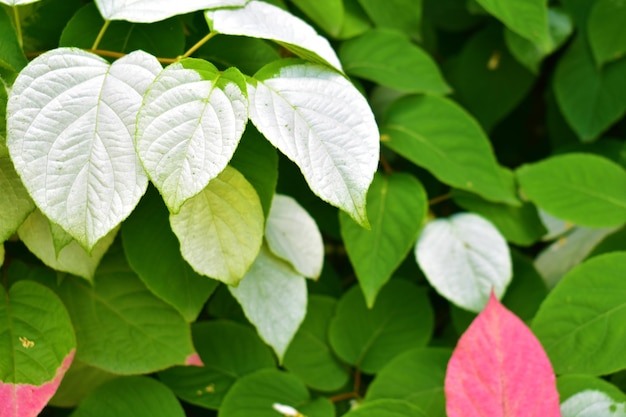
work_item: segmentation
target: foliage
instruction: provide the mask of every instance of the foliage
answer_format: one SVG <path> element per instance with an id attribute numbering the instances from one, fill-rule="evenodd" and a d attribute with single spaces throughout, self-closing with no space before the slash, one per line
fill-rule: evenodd
<path id="1" fill-rule="evenodd" d="M 626 281 L 626 124 L 625 2 L 616 1 L 394 0 L 134 0 L 0 0 L 0 261 L 4 300 L 0 307 L 0 417 L 87 415 L 263 417 L 556 416 L 624 416 L 626 406 Z"/>

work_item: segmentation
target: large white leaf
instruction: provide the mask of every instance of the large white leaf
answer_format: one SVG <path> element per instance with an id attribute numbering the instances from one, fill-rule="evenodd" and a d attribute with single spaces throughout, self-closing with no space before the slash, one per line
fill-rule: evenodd
<path id="1" fill-rule="evenodd" d="M 271 209 L 267 221 L 265 235 L 269 249 L 275 255 L 291 264 L 297 272 L 303 276 L 316 279 L 320 276 L 323 265 L 324 255 L 324 247 L 321 234 L 314 219 L 291 197 L 277 194 L 273 199 Z"/>
<path id="2" fill-rule="evenodd" d="M 103 18 L 107 20 L 126 20 L 131 22 L 144 23 L 150 23 L 166 19 L 173 16 L 211 8 L 229 6 L 242 6 L 248 1 L 244 0 L 179 0 L 175 1 L 171 0 L 94 0 Z"/>
<path id="3" fill-rule="evenodd" d="M 379 132 L 373 115 L 366 100 L 351 83 L 339 74 L 322 66 L 303 62 L 299 60 L 282 60 L 269 64 L 258 72 L 248 88 L 250 103 L 250 118 L 267 139 L 298 165 L 311 189 L 322 199 L 344 210 L 360 224 L 368 225 L 365 207 L 365 196 L 377 168 L 379 155 Z"/>
<path id="4" fill-rule="evenodd" d="M 134 52 L 111 64 L 98 56 L 78 49 L 62 48 L 45 53 L 31 62 L 19 75 L 11 91 L 8 104 L 8 132 L 7 143 L 16 169 L 36 204 L 51 221 L 60 225 L 85 248 L 90 249 L 103 237 L 129 215 L 146 189 L 147 178 L 135 152 L 133 138 L 137 113 L 144 93 L 161 68 L 155 57 L 141 51 Z"/>
<path id="5" fill-rule="evenodd" d="M 248 103 L 245 93 L 246 86 L 244 77 L 237 69 L 231 68 L 221 73 L 211 64 L 203 60 L 189 59 L 171 65 L 161 72 L 146 93 L 137 121 L 136 143 L 139 156 L 151 180 L 159 190 L 171 212 L 178 212 L 183 203 L 197 194 L 224 169 L 234 153 L 245 127 L 248 117 Z"/>
<path id="6" fill-rule="evenodd" d="M 492 224 L 480 216 L 470 213 L 460 213 L 445 219 L 438 219 L 430 222 L 426 225 L 419 238 L 415 250 L 416 259 L 431 285 L 445 298 L 462 308 L 475 312 L 481 312 L 488 300 L 492 289 L 498 298 L 502 297 L 512 277 L 512 266 L 509 250 L 505 239 Z"/>
<path id="7" fill-rule="evenodd" d="M 565 417 L 626 417 L 626 402 L 619 403 L 603 392 L 594 390 L 585 390 L 572 396 L 562 403 L 560 407 L 562 416 Z"/>
<path id="8" fill-rule="evenodd" d="M 70 238 L 63 247 L 55 246 L 52 231 L 53 226 L 40 211 L 35 210 L 20 227 L 18 231 L 19 237 L 29 250 L 39 258 L 43 263 L 56 270 L 70 273 L 92 281 L 96 270 L 102 258 L 114 240 L 119 228 L 114 229 L 97 243 L 90 254 L 74 240 Z"/>
<path id="9" fill-rule="evenodd" d="M 304 318 L 306 313 L 307 303 L 307 289 L 304 277 L 300 276 L 281 260 L 274 257 L 266 248 L 262 248 L 252 267 L 241 282 L 238 287 L 229 287 L 230 291 L 242 307 L 246 316 L 257 329 L 262 339 L 266 341 L 274 350 L 281 361 L 288 346 Z"/>
<path id="10" fill-rule="evenodd" d="M 318 34 L 309 24 L 280 8 L 262 1 L 250 1 L 246 6 L 239 8 L 227 8 L 206 11 L 206 17 L 212 31 L 224 34 L 245 36 L 272 40 L 279 43 L 296 54 L 306 59 L 329 65 L 342 72 L 341 62 L 327 40 Z"/>
<path id="11" fill-rule="evenodd" d="M 261 247 L 263 234 L 264 216 L 260 200 L 254 189 L 238 171 L 228 166 L 218 177 L 211 181 L 205 189 L 182 206 L 179 213 L 170 215 L 170 223 L 181 244 L 181 253 L 190 265 L 199 273 L 232 285 L 238 284 L 253 263 Z"/>
<path id="12" fill-rule="evenodd" d="M 11 6 L 19 6 L 37 2 L 41 0 L 0 0 L 0 4 L 1 3 Z"/>

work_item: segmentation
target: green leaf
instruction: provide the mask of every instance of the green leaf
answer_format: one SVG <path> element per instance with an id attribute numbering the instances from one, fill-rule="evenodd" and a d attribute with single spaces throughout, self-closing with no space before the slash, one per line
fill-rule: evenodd
<path id="1" fill-rule="evenodd" d="M 502 297 L 512 278 L 512 264 L 509 249 L 505 240 L 495 227 L 488 221 L 474 213 L 458 213 L 450 217 L 431 221 L 424 228 L 415 247 L 415 256 L 419 265 L 430 283 L 440 295 L 460 307 L 477 313 L 483 310 L 491 295 L 495 294 L 498 299 Z"/>
<path id="2" fill-rule="evenodd" d="M 2 43 L 0 43 L 0 66 L 13 72 L 19 72 L 22 68 L 26 66 L 28 62 L 21 48 L 12 20 L 5 9 L 0 7 L 0 39 L 2 39 Z"/>
<path id="3" fill-rule="evenodd" d="M 340 62 L 328 41 L 316 33 L 314 29 L 307 23 L 279 7 L 260 1 L 250 1 L 244 7 L 236 8 L 225 8 L 206 11 L 205 15 L 208 23 L 213 32 L 231 35 L 238 35 L 272 40 L 299 56 L 318 63 L 331 66 L 338 71 L 342 71 Z"/>
<path id="4" fill-rule="evenodd" d="M 338 304 L 335 315 L 330 324 L 329 340 L 333 349 L 342 360 L 357 367 L 363 372 L 373 374 L 377 372 L 396 356 L 409 349 L 426 345 L 430 338 L 433 330 L 433 313 L 425 289 L 420 288 L 409 282 L 401 280 L 392 280 L 380 291 L 373 309 L 368 309 L 362 294 L 358 286 L 354 286 L 344 294 Z"/>
<path id="5" fill-rule="evenodd" d="M 617 251 L 626 251 L 626 226 L 607 236 L 595 246 L 588 256 L 590 258 L 602 254 Z"/>
<path id="6" fill-rule="evenodd" d="M 310 394 L 304 385 L 296 376 L 273 369 L 264 369 L 246 376 L 238 380 L 225 397 L 219 412 L 220 417 L 276 417 L 282 414 L 286 416 L 297 416 L 297 414 L 291 414 L 281 413 L 281 410 L 291 409 L 309 417 L 335 417 L 334 405 L 325 399 L 311 401 Z"/>
<path id="7" fill-rule="evenodd" d="M 592 375 L 605 375 L 626 368 L 626 358 L 623 354 L 623 324 L 626 320 L 626 301 L 623 295 L 626 291 L 626 282 L 623 278 L 626 273 L 626 253 L 622 252 L 613 253 L 594 257 L 570 271 L 550 293 L 539 310 L 532 324 L 532 330 L 542 343 L 552 363 L 557 374 L 570 373 L 584 373 Z"/>
<path id="8" fill-rule="evenodd" d="M 444 69 L 445 76 L 451 85 L 460 104 L 464 106 L 481 124 L 486 131 L 490 131 L 504 118 L 515 109 L 530 91 L 535 81 L 535 76 L 520 64 L 509 52 L 503 38 L 501 26 L 492 23 L 476 33 L 464 44 L 463 48 L 458 56 L 446 62 Z"/>
<path id="9" fill-rule="evenodd" d="M 115 21 L 111 22 L 99 44 L 99 49 L 128 53 L 140 49 L 153 55 L 161 57 L 169 57 L 174 58 L 184 53 L 185 41 L 183 26 L 178 18 L 168 20 L 151 24 L 140 24 L 121 21 Z M 78 11 L 67 24 L 63 30 L 59 42 L 59 46 L 78 47 L 85 49 L 91 48 L 99 33 L 104 21 L 94 3 L 89 3 Z"/>
<path id="10" fill-rule="evenodd" d="M 337 37 L 341 39 L 348 39 L 359 35 L 367 31 L 371 26 L 368 16 L 359 4 L 358 0 L 343 0 L 345 16 L 341 30 Z"/>
<path id="11" fill-rule="evenodd" d="M 170 215 L 170 224 L 180 243 L 182 255 L 197 272 L 232 285 L 237 284 L 251 266 L 258 253 L 262 243 L 264 220 L 261 204 L 255 190 L 240 173 L 233 168 L 227 166 L 202 192 L 189 200 L 183 205 L 179 213 Z"/>
<path id="12" fill-rule="evenodd" d="M 422 15 L 422 0 L 389 0 L 382 2 L 379 0 L 358 0 L 360 4 L 377 27 L 389 28 L 403 33 L 414 39 L 421 39 L 420 30 Z"/>
<path id="13" fill-rule="evenodd" d="M 451 91 L 443 78 L 435 62 L 429 55 L 403 35 L 394 31 L 386 29 L 373 29 L 358 37 L 347 41 L 342 44 L 339 53 L 345 71 L 350 75 L 370 80 L 382 85 L 402 91 L 418 93 L 445 94 Z"/>
<path id="14" fill-rule="evenodd" d="M 78 407 L 71 417 L 97 417 L 120 416 L 147 417 L 185 417 L 185 412 L 172 392 L 161 383 L 154 379 L 141 376 L 117 378 L 102 385 L 92 392 Z"/>
<path id="15" fill-rule="evenodd" d="M 46 53 L 33 60 L 19 75 L 12 88 L 7 108 L 8 126 L 7 144 L 16 170 L 39 208 L 53 222 L 59 225 L 88 250 L 126 218 L 137 204 L 147 185 L 147 178 L 136 155 L 132 140 L 136 122 L 136 114 L 148 85 L 161 68 L 156 58 L 141 51 L 137 51 L 118 60 L 111 65 L 100 57 L 77 49 L 60 48 Z"/>
<path id="16" fill-rule="evenodd" d="M 274 368 L 276 364 L 271 350 L 264 344 L 250 327 L 226 320 L 198 322 L 191 327 L 195 345 L 204 365 L 203 367 L 188 366 L 184 367 L 174 367 L 159 373 L 159 378 L 175 392 L 177 396 L 189 403 L 215 410 L 219 409 L 224 397 L 236 381 L 245 375 L 264 368 Z"/>
<path id="17" fill-rule="evenodd" d="M 205 59 L 219 67 L 224 68 L 235 67 L 245 74 L 254 74 L 264 66 L 273 61 L 280 59 L 279 49 L 277 45 L 272 44 L 262 39 L 239 36 L 217 36 L 197 50 L 194 56 Z"/>
<path id="18" fill-rule="evenodd" d="M 575 131 L 582 141 L 587 142 L 593 141 L 603 132 L 623 116 L 626 106 L 626 60 L 620 60 L 598 70 L 585 39 L 579 34 L 559 61 L 555 70 L 553 82 L 553 87 L 559 107 L 568 123 Z"/>
<path id="19" fill-rule="evenodd" d="M 554 216 L 583 226 L 594 227 L 608 227 L 621 225 L 626 222 L 626 172 L 622 167 L 611 161 L 597 155 L 572 153 L 549 158 L 537 163 L 524 165 L 516 170 L 517 178 L 525 195 L 540 208 Z"/>
<path id="20" fill-rule="evenodd" d="M 601 378 L 594 377 L 587 375 L 581 375 L 572 374 L 570 375 L 564 375 L 557 378 L 557 386 L 562 403 L 573 396 L 583 391 L 590 390 L 604 393 L 614 400 L 619 401 L 626 401 L 626 394 L 614 385 Z"/>
<path id="21" fill-rule="evenodd" d="M 333 354 L 329 344 L 328 335 L 329 324 L 333 316 L 337 302 L 332 298 L 325 296 L 314 295 L 309 297 L 306 316 L 285 354 L 284 359 L 284 365 L 287 370 L 296 375 L 308 386 L 318 391 L 335 391 L 343 387 L 348 382 L 349 376 L 348 370 Z"/>
<path id="22" fill-rule="evenodd" d="M 97 242 L 91 252 L 87 252 L 79 243 L 70 237 L 68 243 L 57 251 L 52 233 L 53 226 L 49 221 L 39 210 L 34 210 L 18 230 L 18 235 L 29 250 L 48 266 L 58 271 L 64 271 L 84 278 L 88 281 L 92 281 L 97 267 L 114 240 L 119 228 L 115 228 L 108 234 Z"/>
<path id="23" fill-rule="evenodd" d="M 3 155 L 5 148 L 0 142 L 0 190 L 2 190 L 2 198 L 0 198 L 0 229 L 0 241 L 4 241 L 13 235 L 35 207 L 33 202 L 15 170 L 12 162 L 7 153 Z"/>
<path id="24" fill-rule="evenodd" d="M 346 211 L 362 225 L 367 226 L 367 219 L 365 211 L 365 195 L 377 167 L 379 155 L 379 135 L 375 120 L 367 101 L 353 85 L 341 75 L 327 68 L 298 60 L 286 59 L 268 65 L 255 75 L 254 85 L 249 85 L 250 117 L 257 128 L 277 148 L 298 165 L 313 192 L 325 201 Z"/>
<path id="25" fill-rule="evenodd" d="M 248 124 L 246 129 L 232 158 L 229 163 L 234 168 L 238 170 L 248 181 L 255 189 L 259 197 L 263 208 L 264 216 L 267 220 L 278 181 L 278 154 L 276 150 L 256 129 L 253 124 Z"/>
<path id="26" fill-rule="evenodd" d="M 626 19 L 626 4 L 617 0 L 599 0 L 594 2 L 587 23 L 587 31 L 589 42 L 596 62 L 600 67 L 608 62 L 616 60 L 622 57 L 626 51 L 626 34 L 623 29 L 623 23 Z"/>
<path id="27" fill-rule="evenodd" d="M 441 181 L 452 186 L 479 194 L 487 200 L 515 205 L 519 204 L 515 194 L 512 178 L 499 167 L 488 139 L 476 121 L 458 105 L 445 98 L 430 96 L 408 96 L 400 99 L 393 103 L 388 110 L 382 130 L 382 143 L 414 163 L 425 168 Z"/>
<path id="28" fill-rule="evenodd" d="M 452 353 L 450 349 L 436 348 L 411 349 L 398 356 L 380 370 L 368 388 L 365 400 L 365 404 L 373 400 L 384 399 L 397 399 L 404 400 L 420 408 L 430 417 L 446 417 L 445 406 L 444 383 L 447 364 Z"/>
<path id="29" fill-rule="evenodd" d="M 287 347 L 298 329 L 306 314 L 307 292 L 305 278 L 297 273 L 286 263 L 272 255 L 267 248 L 263 247 L 254 263 L 237 287 L 228 287 L 231 293 L 242 307 L 247 318 L 257 329 L 261 338 L 273 348 L 281 362 Z"/>
<path id="30" fill-rule="evenodd" d="M 499 0 L 477 0 L 477 2 L 495 17 L 504 23 L 507 27 L 521 36 L 531 41 L 546 50 L 550 48 L 551 43 L 550 34 L 548 30 L 548 15 L 547 0 L 527 0 L 521 1 Z"/>
<path id="31" fill-rule="evenodd" d="M 48 404 L 57 407 L 72 408 L 78 405 L 96 388 L 104 383 L 113 379 L 118 378 L 118 376 L 95 367 L 90 366 L 79 360 L 74 360 L 71 366 L 66 373 L 57 391 Z"/>
<path id="32" fill-rule="evenodd" d="M 85 4 L 80 0 L 46 0 L 19 7 L 18 11 L 20 18 L 23 38 L 24 50 L 27 53 L 52 50 L 57 47 L 60 36 L 66 24 L 71 18 Z"/>
<path id="33" fill-rule="evenodd" d="M 426 417 L 431 415 L 425 413 L 425 411 L 406 401 L 395 399 L 381 399 L 365 403 L 353 410 L 345 414 L 344 417 Z"/>
<path id="34" fill-rule="evenodd" d="M 453 190 L 452 195 L 454 202 L 464 209 L 480 215 L 490 221 L 509 242 L 522 246 L 528 246 L 538 241 L 547 232 L 538 215 L 537 210 L 534 205 L 526 202 L 519 206 L 514 206 L 498 203 L 489 202 L 474 194 L 459 190 Z"/>
<path id="35" fill-rule="evenodd" d="M 207 300 L 217 286 L 218 282 L 199 275 L 185 261 L 181 255 L 177 238 L 171 230 L 168 218 L 168 212 L 156 191 L 151 187 L 131 216 L 124 223 L 122 227 L 122 236 L 125 254 L 129 264 L 149 289 L 156 295 L 177 309 L 188 322 L 194 321 L 198 316 Z"/>
<path id="36" fill-rule="evenodd" d="M 340 34 L 344 20 L 344 9 L 343 0 L 319 0 L 312 2 L 308 0 L 290 0 L 294 4 L 306 14 L 314 23 L 318 25 L 331 36 L 336 38 Z"/>
<path id="37" fill-rule="evenodd" d="M 601 417 L 626 416 L 626 401 L 618 403 L 609 396 L 602 392 L 593 390 L 585 390 L 571 397 L 562 403 L 560 408 L 563 417 Z"/>
<path id="38" fill-rule="evenodd" d="M 369 307 L 373 306 L 379 291 L 406 257 L 416 240 L 426 218 L 427 206 L 427 197 L 424 188 L 416 178 L 406 173 L 399 173 L 386 176 L 377 173 L 369 190 L 367 198 L 368 215 L 372 230 L 363 229 L 345 214 L 340 212 L 341 234 L 350 260 Z"/>

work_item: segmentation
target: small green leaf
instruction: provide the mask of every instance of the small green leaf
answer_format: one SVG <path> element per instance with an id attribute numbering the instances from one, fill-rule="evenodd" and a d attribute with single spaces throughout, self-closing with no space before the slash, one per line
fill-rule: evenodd
<path id="1" fill-rule="evenodd" d="M 255 190 L 240 173 L 233 168 L 227 166 L 201 193 L 187 201 L 182 207 L 179 213 L 170 215 L 170 224 L 180 243 L 182 255 L 198 273 L 234 285 L 241 280 L 256 258 L 262 243 L 264 220 L 261 204 Z"/>
<path id="2" fill-rule="evenodd" d="M 290 0 L 294 4 L 306 14 L 313 22 L 319 26 L 332 37 L 336 37 L 340 34 L 344 20 L 344 9 L 343 0 L 319 0 L 315 1 L 303 0 Z"/>
<path id="3" fill-rule="evenodd" d="M 602 66 L 607 63 L 621 58 L 626 52 L 626 33 L 623 29 L 623 25 L 626 20 L 626 3 L 618 0 L 596 0 L 593 4 L 587 23 L 587 30 L 589 42 L 596 62 L 598 66 Z"/>
<path id="4" fill-rule="evenodd" d="M 410 251 L 426 218 L 427 206 L 426 192 L 420 182 L 413 176 L 403 173 L 399 173 L 386 176 L 377 174 L 368 192 L 367 201 L 368 215 L 372 230 L 363 229 L 345 214 L 340 212 L 341 234 L 351 263 L 355 270 L 356 275 L 369 307 L 373 306 L 378 293 Z"/>
<path id="5" fill-rule="evenodd" d="M 339 54 L 345 70 L 349 75 L 363 78 L 394 89 L 407 92 L 420 93 L 447 94 L 450 90 L 433 59 L 424 51 L 401 34 L 394 31 L 382 29 L 373 29 L 358 37 L 347 41 L 342 44 Z"/>
<path id="6" fill-rule="evenodd" d="M 358 0 L 360 4 L 367 14 L 377 27 L 389 28 L 394 30 L 399 31 L 413 39 L 420 39 L 420 28 L 422 16 L 422 0 L 389 0 L 382 2 L 379 0 Z"/>
<path id="7" fill-rule="evenodd" d="M 431 416 L 423 410 L 405 400 L 391 399 L 380 399 L 364 403 L 355 409 L 345 414 L 344 417 L 424 417 Z"/>
<path id="8" fill-rule="evenodd" d="M 414 163 L 427 169 L 441 181 L 452 186 L 479 194 L 487 200 L 515 205 L 519 204 L 514 191 L 513 178 L 498 165 L 487 137 L 475 120 L 457 104 L 445 98 L 425 95 L 427 96 L 410 96 L 399 99 L 391 105 L 387 112 L 382 130 L 382 143 Z"/>
<path id="9" fill-rule="evenodd" d="M 542 305 L 533 321 L 532 330 L 541 341 L 552 363 L 557 374 L 572 373 L 584 373 L 592 375 L 605 375 L 626 368 L 626 358 L 623 353 L 623 324 L 626 320 L 626 300 L 623 295 L 626 291 L 626 281 L 623 279 L 626 273 L 626 252 L 615 252 L 592 258 L 570 271 L 550 293 Z"/>
<path id="10" fill-rule="evenodd" d="M 337 359 L 330 348 L 328 337 L 329 324 L 332 318 L 337 303 L 335 299 L 325 296 L 314 295 L 309 297 L 306 316 L 285 354 L 284 361 L 285 368 L 302 379 L 306 385 L 318 391 L 335 391 L 343 387 L 348 382 L 349 376 L 347 368 Z"/>
<path id="11" fill-rule="evenodd" d="M 96 388 L 78 407 L 70 417 L 98 417 L 121 416 L 146 417 L 185 417 L 184 410 L 172 392 L 166 387 L 155 379 L 141 376 L 114 379 Z"/>
<path id="12" fill-rule="evenodd" d="M 626 170 L 617 164 L 605 158 L 596 155 L 572 153 L 549 158 L 537 163 L 524 165 L 516 170 L 517 178 L 525 195 L 540 208 L 554 216 L 583 226 L 594 227 L 608 227 L 621 225 L 626 222 Z"/>
<path id="13" fill-rule="evenodd" d="M 195 346 L 205 366 L 200 367 L 188 366 L 171 368 L 159 373 L 159 378 L 175 392 L 182 399 L 192 404 L 211 409 L 219 409 L 224 397 L 236 381 L 240 378 L 255 371 L 266 368 L 272 368 L 276 366 L 274 357 L 270 349 L 261 341 L 256 333 L 250 327 L 226 320 L 198 322 L 191 327 Z"/>
<path id="14" fill-rule="evenodd" d="M 363 296 L 358 286 L 354 286 L 344 294 L 338 304 L 335 315 L 330 324 L 330 343 L 333 349 L 341 359 L 367 373 L 373 374 L 377 372 L 396 356 L 409 349 L 426 345 L 430 338 L 433 330 L 433 313 L 425 290 L 403 280 L 392 280 L 380 291 L 373 309 L 368 309 Z"/>
<path id="15" fill-rule="evenodd" d="M 189 323 L 194 321 L 202 309 L 205 303 L 217 286 L 218 282 L 198 274 L 187 264 L 181 255 L 178 241 L 170 227 L 167 210 L 154 188 L 150 188 L 131 216 L 124 223 L 122 227 L 122 236 L 125 254 L 130 265 L 149 289 L 156 295 L 177 309 Z"/>
<path id="16" fill-rule="evenodd" d="M 13 72 L 19 72 L 22 68 L 26 66 L 28 62 L 22 50 L 12 21 L 6 10 L 0 7 L 0 38 L 2 41 L 0 44 L 0 66 Z"/>

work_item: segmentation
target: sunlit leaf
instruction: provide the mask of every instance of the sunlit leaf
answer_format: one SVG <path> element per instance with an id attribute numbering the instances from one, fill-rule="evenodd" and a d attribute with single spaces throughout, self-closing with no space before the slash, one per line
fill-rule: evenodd
<path id="1" fill-rule="evenodd" d="M 173 2 L 169 0 L 94 0 L 104 19 L 109 20 L 127 20 L 133 22 L 150 23 L 162 20 L 176 15 L 188 13 L 199 10 L 209 9 L 213 7 L 234 6 L 242 5 L 250 0 L 182 0 Z"/>
<path id="2" fill-rule="evenodd" d="M 0 3 L 3 3 L 10 6 L 19 6 L 37 2 L 41 0 L 0 0 Z"/>
<path id="3" fill-rule="evenodd" d="M 596 62 L 600 67 L 608 62 L 622 58 L 626 52 L 626 37 L 623 27 L 623 23 L 626 18 L 626 4 L 620 1 L 612 0 L 599 0 L 594 2 L 587 23 L 588 39 Z"/>

